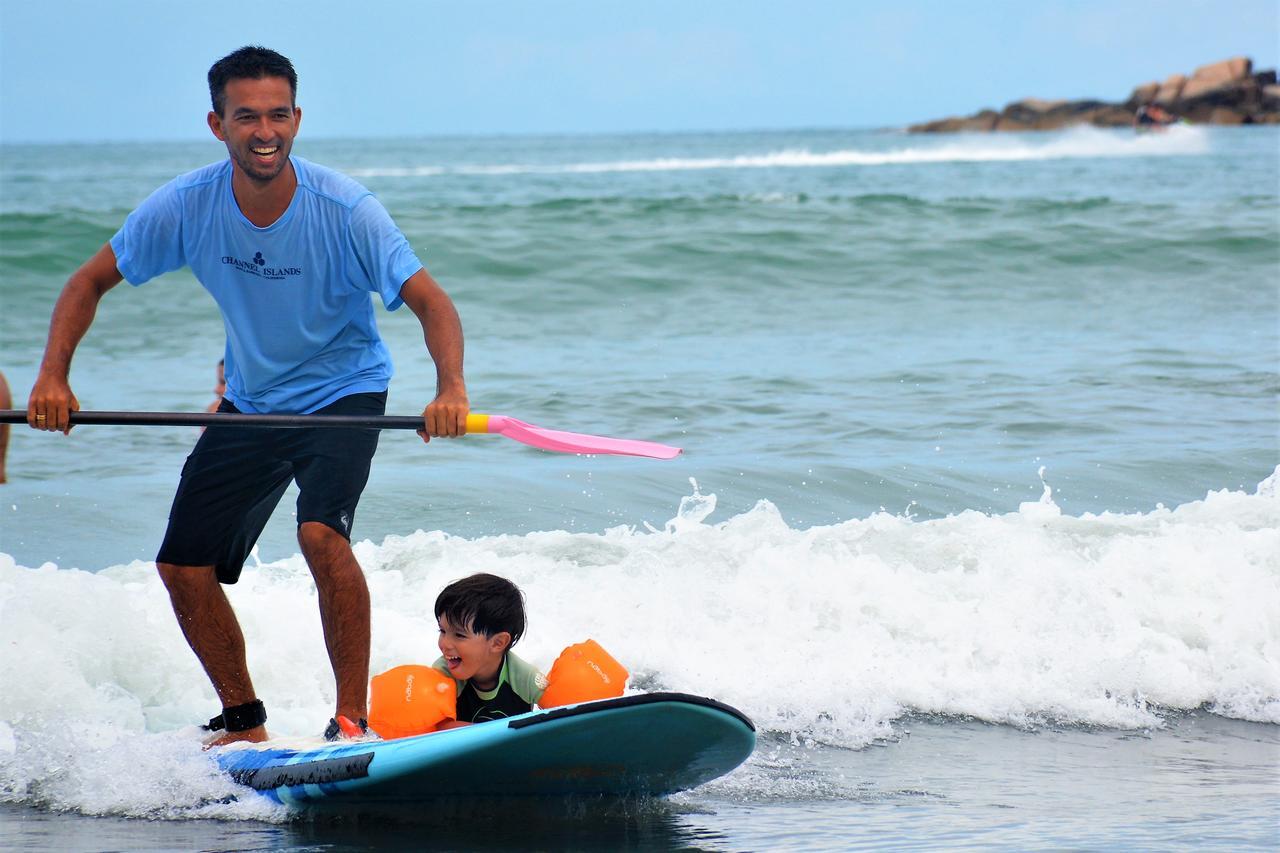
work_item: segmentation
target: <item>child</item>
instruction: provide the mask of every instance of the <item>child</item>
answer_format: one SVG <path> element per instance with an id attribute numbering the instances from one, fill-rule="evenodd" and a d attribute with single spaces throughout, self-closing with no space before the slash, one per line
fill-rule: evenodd
<path id="1" fill-rule="evenodd" d="M 372 678 L 368 729 L 387 739 L 410 737 L 465 725 L 498 720 L 532 711 L 535 704 L 544 709 L 623 695 L 628 672 L 592 639 L 567 647 L 555 661 L 549 678 L 510 651 L 526 629 L 523 597 L 517 586 L 502 578 L 482 572 L 449 584 L 437 597 L 434 608 L 439 630 L 438 645 L 442 655 L 431 667 L 414 664 L 400 665 Z"/>
<path id="2" fill-rule="evenodd" d="M 457 725 L 493 720 L 528 712 L 538 702 L 548 684 L 542 673 L 510 651 L 523 634 L 526 622 L 522 593 L 512 582 L 490 574 L 478 573 L 450 584 L 437 597 L 434 608 L 439 628 L 438 645 L 442 655 L 432 666 L 457 682 Z"/>

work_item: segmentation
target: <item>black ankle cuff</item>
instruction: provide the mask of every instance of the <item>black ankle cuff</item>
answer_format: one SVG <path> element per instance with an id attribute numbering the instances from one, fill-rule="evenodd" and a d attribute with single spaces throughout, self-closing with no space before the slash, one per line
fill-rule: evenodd
<path id="1" fill-rule="evenodd" d="M 228 733 L 245 731 L 265 724 L 267 717 L 264 705 L 260 699 L 248 703 L 223 709 L 223 713 L 211 719 L 204 729 L 213 731 L 225 729 Z"/>

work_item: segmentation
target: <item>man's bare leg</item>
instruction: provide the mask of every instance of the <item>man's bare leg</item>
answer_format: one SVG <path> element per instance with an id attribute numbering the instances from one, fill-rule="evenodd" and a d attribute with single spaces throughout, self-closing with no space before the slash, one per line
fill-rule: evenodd
<path id="1" fill-rule="evenodd" d="M 354 721 L 367 717 L 367 698 L 371 636 L 370 599 L 365 578 L 347 539 L 326 525 L 318 522 L 306 522 L 299 526 L 298 539 L 317 586 L 322 624 L 327 648 L 335 678 L 337 692 L 335 716 L 342 715 Z"/>
<path id="2" fill-rule="evenodd" d="M 256 697 L 247 666 L 243 633 L 229 601 L 217 579 L 213 566 L 191 567 L 159 563 L 156 568 L 168 592 L 177 620 L 190 646 L 203 666 L 224 708 L 233 707 L 254 701 Z M 239 732 L 226 732 L 207 745 L 215 746 L 236 741 L 260 742 L 269 739 L 264 725 Z"/>

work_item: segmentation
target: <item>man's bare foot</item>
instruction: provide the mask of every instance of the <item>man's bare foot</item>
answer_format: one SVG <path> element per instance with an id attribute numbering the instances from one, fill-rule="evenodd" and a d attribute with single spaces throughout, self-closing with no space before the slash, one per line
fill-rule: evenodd
<path id="1" fill-rule="evenodd" d="M 356 720 L 340 714 L 331 719 L 323 734 L 325 741 L 354 740 L 377 740 L 381 739 L 377 733 L 369 728 L 367 721 L 363 716 Z"/>
<path id="2" fill-rule="evenodd" d="M 235 732 L 222 732 L 215 738 L 205 741 L 203 749 L 223 746 L 235 742 L 248 742 L 257 743 L 270 740 L 264 724 L 251 729 Z"/>

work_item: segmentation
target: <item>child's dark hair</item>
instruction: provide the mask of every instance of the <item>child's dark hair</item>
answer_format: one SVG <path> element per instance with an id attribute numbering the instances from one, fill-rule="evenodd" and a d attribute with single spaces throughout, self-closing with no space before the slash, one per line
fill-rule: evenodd
<path id="1" fill-rule="evenodd" d="M 259 46 L 244 46 L 217 61 L 208 71 L 208 82 L 213 111 L 218 115 L 222 116 L 226 101 L 225 88 L 230 79 L 262 79 L 268 77 L 281 77 L 289 82 L 292 98 L 296 101 L 297 75 L 289 59 L 275 51 Z"/>
<path id="2" fill-rule="evenodd" d="M 509 580 L 488 573 L 478 573 L 447 585 L 439 594 L 434 605 L 434 613 L 438 620 L 442 616 L 455 626 L 462 626 L 475 633 L 482 633 L 488 637 L 504 631 L 511 635 L 509 647 L 514 645 L 524 633 L 526 625 L 523 593 Z"/>

